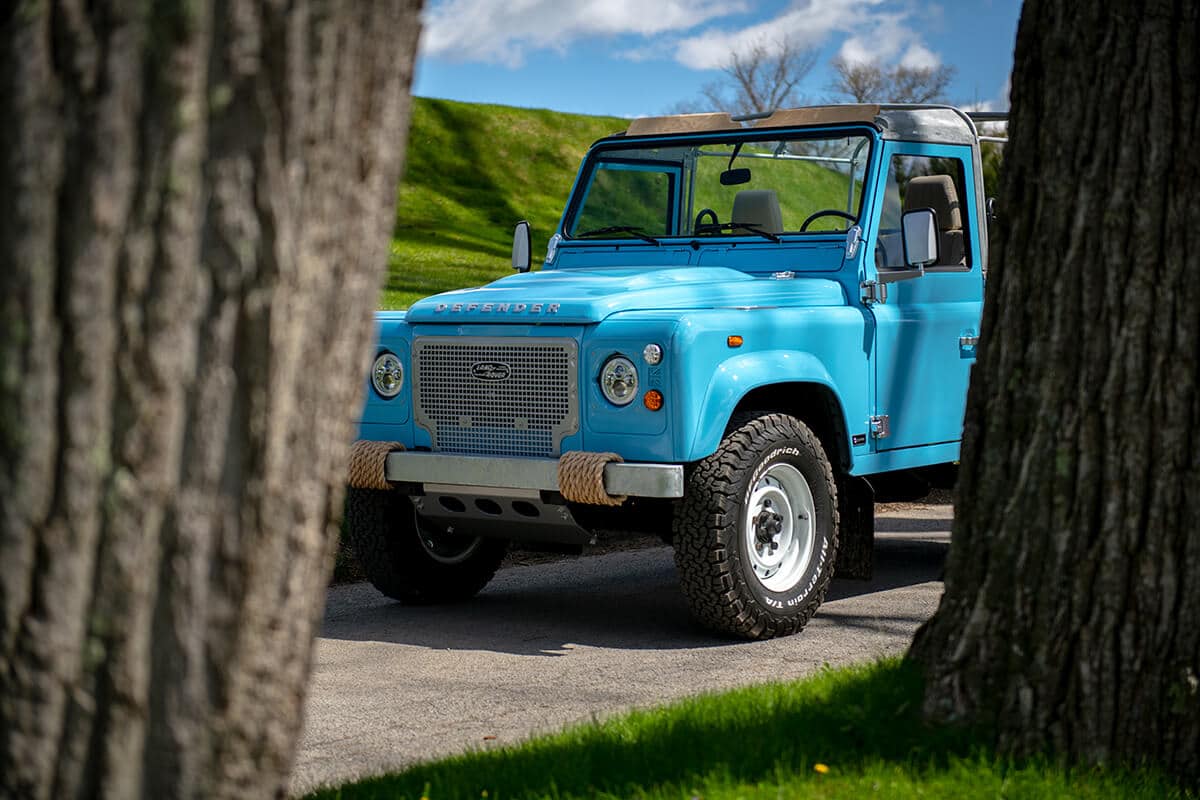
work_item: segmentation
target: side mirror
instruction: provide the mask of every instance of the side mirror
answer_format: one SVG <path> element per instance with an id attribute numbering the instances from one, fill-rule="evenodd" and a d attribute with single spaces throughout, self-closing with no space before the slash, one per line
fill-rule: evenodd
<path id="1" fill-rule="evenodd" d="M 515 225 L 512 252 L 512 268 L 519 272 L 529 272 L 531 265 L 531 236 L 530 225 L 528 221 L 522 220 Z"/>
<path id="2" fill-rule="evenodd" d="M 926 208 L 909 211 L 902 215 L 902 235 L 905 263 L 910 267 L 921 268 L 937 262 L 939 258 L 939 243 L 937 217 L 934 210 Z"/>
<path id="3" fill-rule="evenodd" d="M 989 223 L 996 221 L 997 218 L 996 197 L 988 197 L 986 201 L 986 218 Z"/>

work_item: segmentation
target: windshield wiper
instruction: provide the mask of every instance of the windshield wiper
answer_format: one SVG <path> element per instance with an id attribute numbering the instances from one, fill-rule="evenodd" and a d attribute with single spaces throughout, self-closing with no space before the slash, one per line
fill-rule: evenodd
<path id="1" fill-rule="evenodd" d="M 775 243 L 779 243 L 782 241 L 779 236 L 766 230 L 757 224 L 751 223 L 724 222 L 715 224 L 704 224 L 697 227 L 697 233 L 701 228 L 706 232 L 717 232 L 725 230 L 733 231 L 738 230 L 745 230 L 757 235 L 759 235 Z"/>
<path id="2" fill-rule="evenodd" d="M 627 233 L 634 237 L 658 246 L 662 243 L 657 239 L 644 233 L 642 228 L 631 226 L 610 226 L 573 234 L 572 238 L 582 238 L 612 234 L 617 233 Z"/>
<path id="3" fill-rule="evenodd" d="M 730 227 L 734 229 L 742 229 L 761 236 L 775 243 L 779 243 L 782 241 L 779 236 L 762 228 L 761 226 L 750 223 L 730 223 Z"/>

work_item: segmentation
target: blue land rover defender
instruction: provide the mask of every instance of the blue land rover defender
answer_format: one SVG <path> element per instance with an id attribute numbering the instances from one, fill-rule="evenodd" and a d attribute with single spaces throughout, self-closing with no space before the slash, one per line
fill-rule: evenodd
<path id="1" fill-rule="evenodd" d="M 952 480 L 982 305 L 987 249 L 979 134 L 970 115 L 949 107 L 852 105 L 793 109 L 745 119 L 711 113 L 642 119 L 588 150 L 540 271 L 529 271 L 529 226 L 519 223 L 514 240 L 514 274 L 488 285 L 430 297 L 401 312 L 378 313 L 378 343 L 352 465 L 347 505 L 347 533 L 371 582 L 388 596 L 415 604 L 470 598 L 491 579 L 510 540 L 579 545 L 613 530 L 651 530 L 673 544 L 683 590 L 697 619 L 717 631 L 753 639 L 799 632 L 820 604 L 833 575 L 869 576 L 875 495 Z"/>

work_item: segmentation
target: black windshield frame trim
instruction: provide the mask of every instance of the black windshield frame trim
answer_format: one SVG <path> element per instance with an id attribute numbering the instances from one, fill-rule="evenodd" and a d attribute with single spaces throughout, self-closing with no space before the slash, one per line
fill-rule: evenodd
<path id="1" fill-rule="evenodd" d="M 747 128 L 740 130 L 709 131 L 693 134 L 654 134 L 642 136 L 611 136 L 596 141 L 588 151 L 557 231 L 561 238 L 560 244 L 595 244 L 615 241 L 602 239 L 576 239 L 566 233 L 569 221 L 573 222 L 586 192 L 580 189 L 591 181 L 598 156 L 605 152 L 642 149 L 649 145 L 702 145 L 709 143 L 745 144 L 756 141 L 813 140 L 859 135 L 867 139 L 868 155 L 863 167 L 864 183 L 871 174 L 880 153 L 882 137 L 879 127 L 863 123 L 849 125 L 766 128 Z M 845 239 L 846 231 L 786 231 L 778 234 L 785 243 L 796 237 L 803 242 L 822 236 Z M 690 234 L 654 236 L 665 245 L 689 242 L 697 237 Z M 861 190 L 853 224 L 862 227 L 863 214 L 868 192 Z M 747 236 L 699 236 L 702 241 L 723 242 Z M 670 160 L 655 160 L 641 162 L 676 165 Z"/>

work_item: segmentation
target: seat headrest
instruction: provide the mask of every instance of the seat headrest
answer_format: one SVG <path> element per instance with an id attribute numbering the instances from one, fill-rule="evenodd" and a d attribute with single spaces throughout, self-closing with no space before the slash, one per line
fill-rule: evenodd
<path id="1" fill-rule="evenodd" d="M 769 233 L 777 234 L 782 233 L 783 227 L 780 207 L 775 190 L 742 190 L 735 196 L 730 220 L 734 223 L 752 224 Z"/>
<path id="2" fill-rule="evenodd" d="M 962 221 L 959 201 L 953 179 L 948 175 L 933 175 L 912 178 L 908 183 L 904 203 L 905 211 L 923 208 L 932 208 L 936 213 L 940 230 L 945 231 L 962 229 Z"/>

